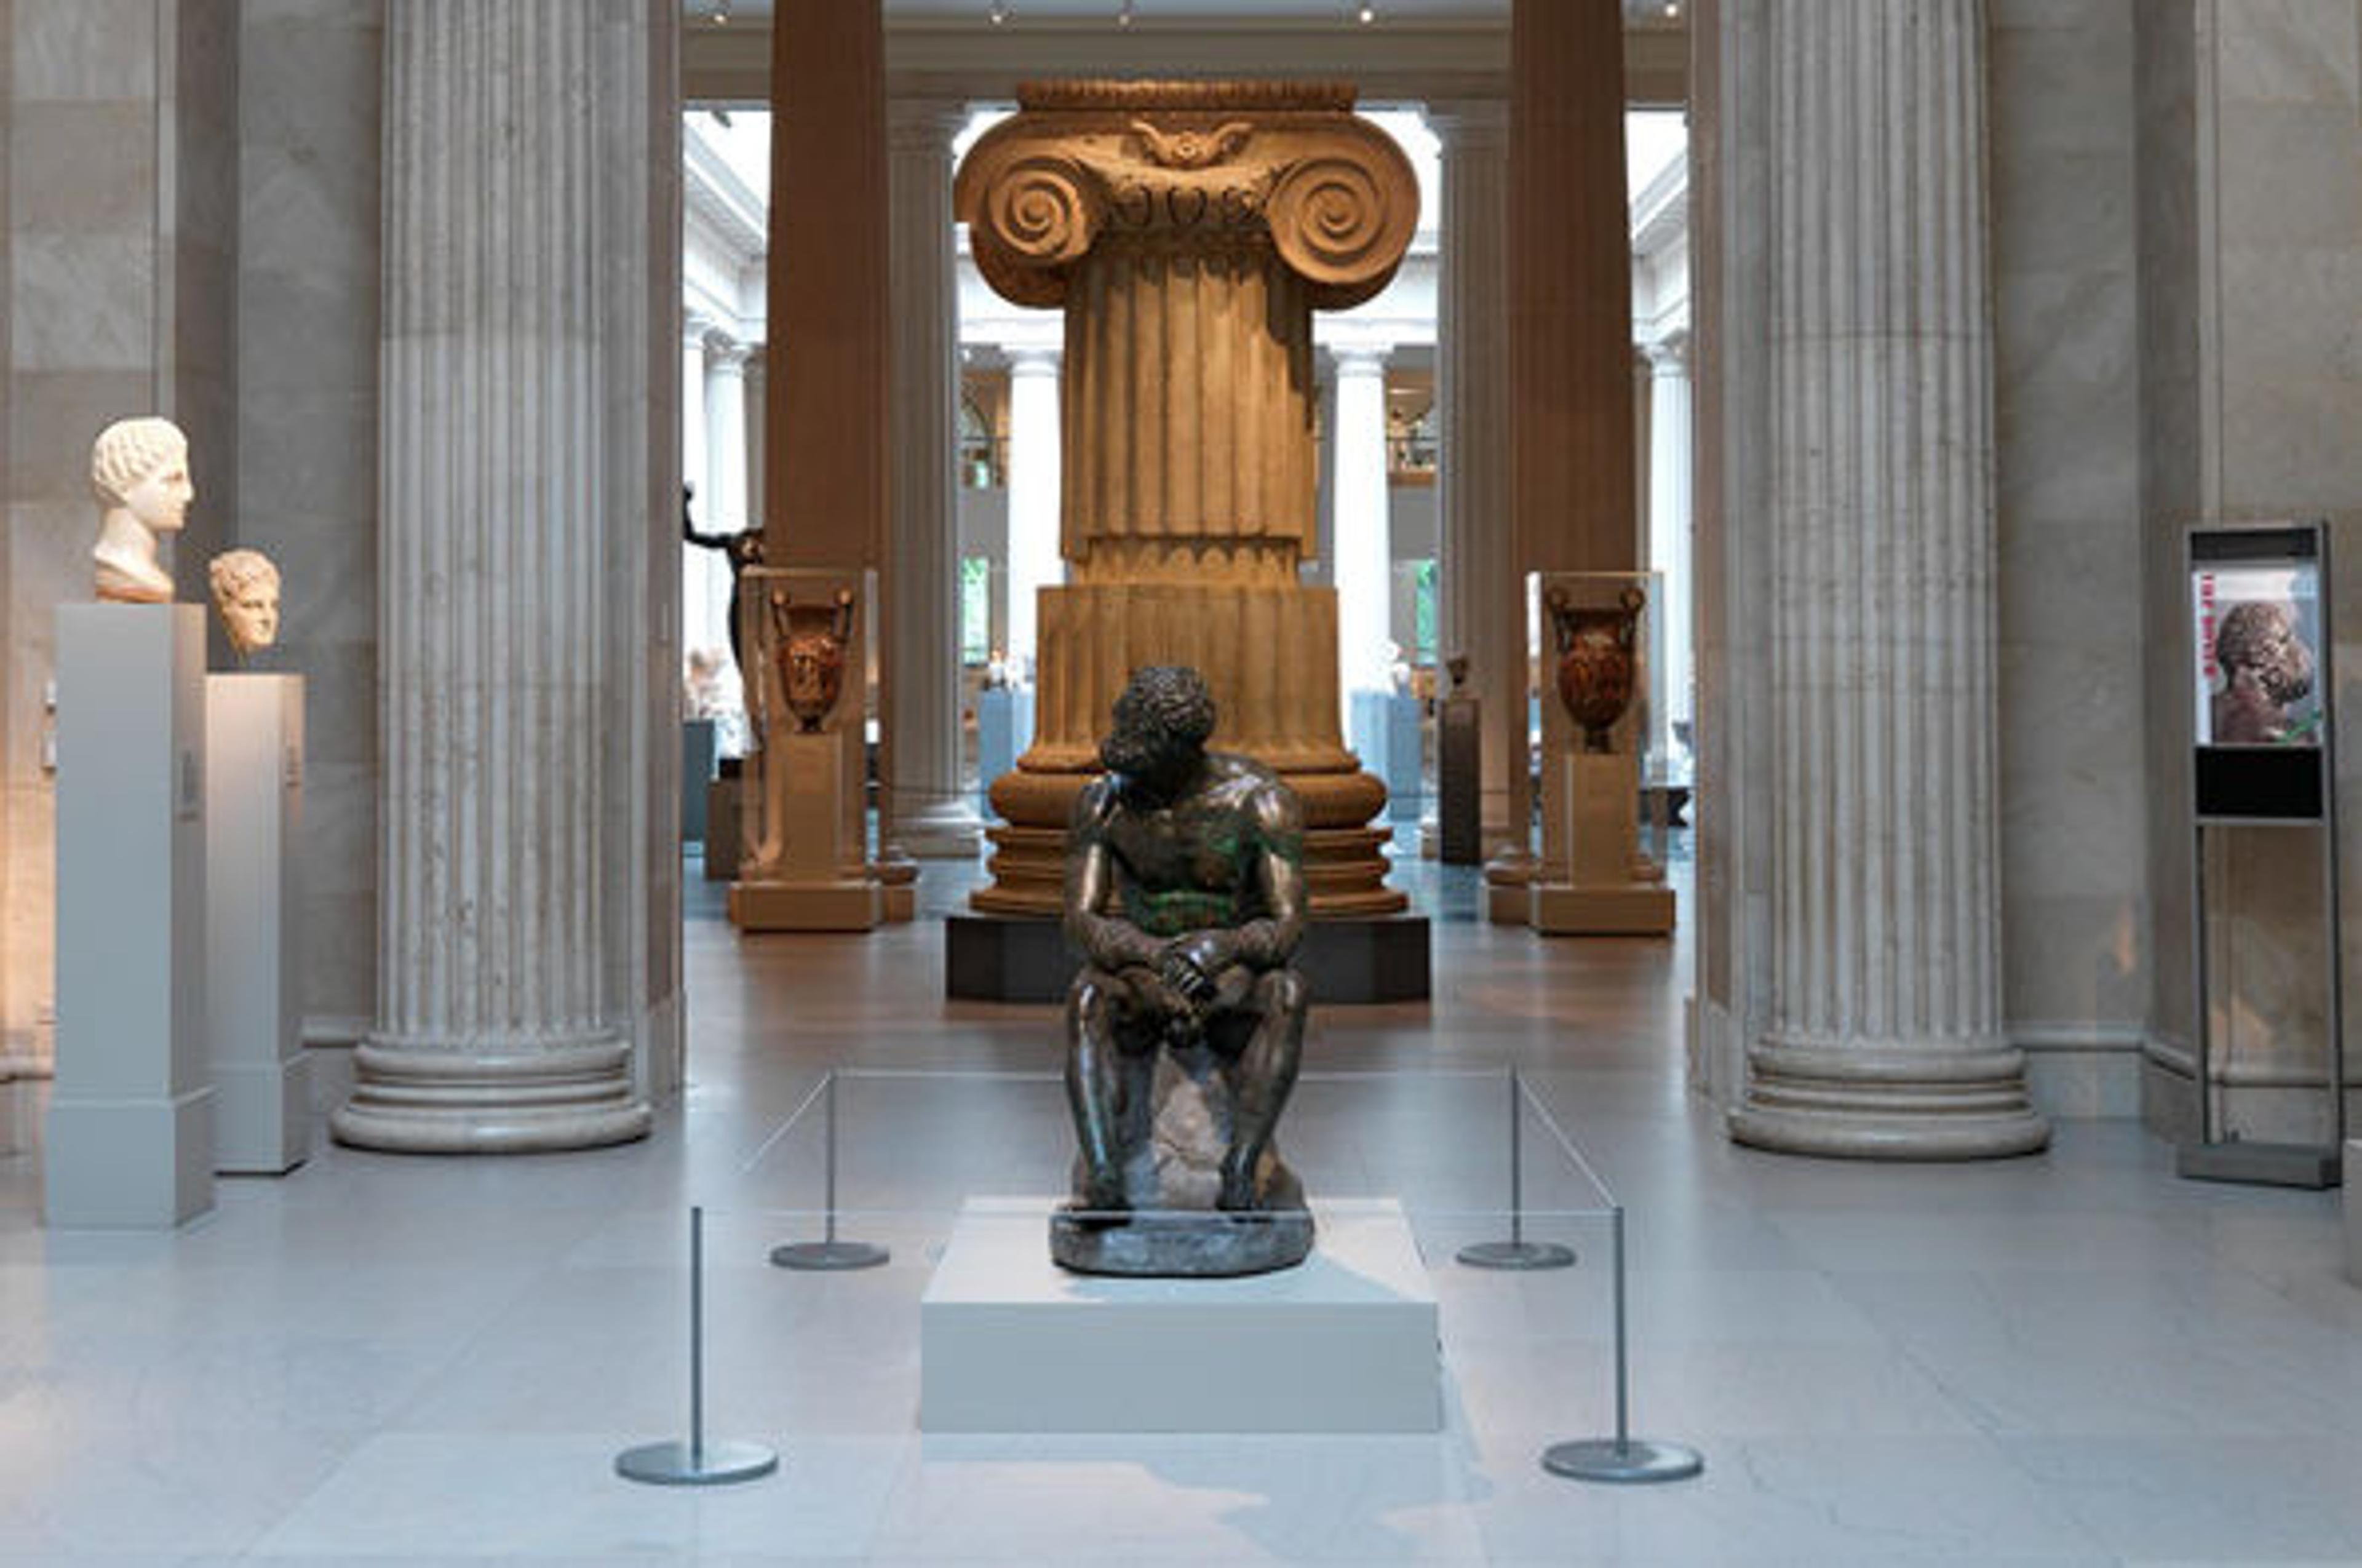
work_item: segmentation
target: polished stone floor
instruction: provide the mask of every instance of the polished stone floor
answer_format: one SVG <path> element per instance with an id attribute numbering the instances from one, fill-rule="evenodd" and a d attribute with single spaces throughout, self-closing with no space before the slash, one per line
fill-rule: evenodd
<path id="1" fill-rule="evenodd" d="M 691 1088 L 642 1145 L 579 1155 L 450 1162 L 326 1149 L 286 1179 L 225 1181 L 215 1214 L 174 1235 L 56 1234 L 39 1228 L 38 1161 L 0 1159 L 0 1563 L 7 1564 L 907 1562 L 2102 1563 L 2362 1562 L 2362 1294 L 2339 1282 L 2334 1198 L 2177 1182 L 2166 1150 L 2129 1124 L 2067 1123 L 2047 1156 L 1979 1167 L 1911 1168 L 1790 1160 L 1734 1149 L 1684 1088 L 1678 1021 L 1686 955 L 1677 943 L 1541 941 L 1473 922 L 1470 886 L 1424 879 L 1437 911 L 1435 1003 L 1320 1013 L 1286 1143 L 1315 1195 L 1401 1197 L 1443 1303 L 1446 1430 L 1414 1437 L 921 1437 L 916 1304 L 962 1198 L 1054 1190 L 1066 1153 L 1051 1010 L 940 1002 L 937 924 L 852 938 L 736 940 L 700 887 L 689 932 Z M 1538 1451 L 1612 1423 L 1607 1256 L 1597 1191 L 1554 1134 L 1554 1122 L 1629 1208 L 1636 1430 L 1703 1449 L 1703 1480 L 1623 1492 L 1544 1475 Z M 777 1445 L 780 1474 L 726 1492 L 643 1489 L 610 1474 L 618 1449 L 684 1430 L 686 1207 L 708 1211 L 709 1431 Z M 892 1248 L 884 1269 L 824 1276 L 768 1267 L 768 1246 L 817 1233 L 824 1138 L 812 1090 L 837 1067 L 842 1233 Z M 1576 1246 L 1574 1270 L 1517 1277 L 1455 1266 L 1456 1246 L 1504 1232 L 1509 1066 L 1536 1103 L 1522 1122 L 1527 1233 Z M 938 869 L 923 894 L 940 911 L 960 888 Z"/>

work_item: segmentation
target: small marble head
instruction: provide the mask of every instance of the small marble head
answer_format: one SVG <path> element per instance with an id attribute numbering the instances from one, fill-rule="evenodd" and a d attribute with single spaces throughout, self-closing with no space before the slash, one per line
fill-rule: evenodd
<path id="1" fill-rule="evenodd" d="M 149 416 L 120 420 L 107 426 L 94 442 L 89 473 L 105 511 L 94 552 L 95 591 L 100 599 L 133 602 L 170 602 L 173 596 L 173 580 L 158 558 L 158 534 L 179 531 L 195 494 L 189 472 L 189 447 L 183 433 L 169 420 Z"/>
<path id="2" fill-rule="evenodd" d="M 170 531 L 182 527 L 194 492 L 188 470 L 188 445 L 184 434 L 170 420 L 146 415 L 118 421 L 106 427 L 94 442 L 90 475 L 103 502 L 127 510 L 150 530 Z"/>
<path id="3" fill-rule="evenodd" d="M 215 606 L 234 650 L 242 658 L 274 645 L 280 620 L 281 575 L 273 563 L 258 551 L 239 547 L 214 557 L 209 564 L 209 580 Z"/>

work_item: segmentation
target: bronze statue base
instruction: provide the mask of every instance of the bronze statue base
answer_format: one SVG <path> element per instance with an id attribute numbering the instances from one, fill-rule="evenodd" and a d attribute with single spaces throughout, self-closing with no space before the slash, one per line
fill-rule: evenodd
<path id="1" fill-rule="evenodd" d="M 1073 1272 L 1103 1275 L 1196 1278 L 1232 1277 L 1276 1271 L 1298 1265 L 1311 1252 L 1315 1228 L 1309 1210 L 1299 1206 L 1247 1211 L 1152 1210 L 1118 1218 L 1083 1215 L 1065 1208 L 1054 1212 L 1050 1223 L 1053 1261 Z"/>

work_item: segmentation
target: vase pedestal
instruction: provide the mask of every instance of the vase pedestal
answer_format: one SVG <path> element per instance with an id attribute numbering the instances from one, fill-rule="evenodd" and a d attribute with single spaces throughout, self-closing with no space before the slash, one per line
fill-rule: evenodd
<path id="1" fill-rule="evenodd" d="M 1579 750 L 1561 750 L 1546 780 L 1545 796 L 1563 824 L 1558 841 L 1564 845 L 1564 869 L 1548 865 L 1528 889 L 1528 924 L 1542 934 L 1593 935 L 1663 935 L 1674 929 L 1675 900 L 1669 888 L 1638 876 L 1638 757 L 1630 753 L 1594 753 Z"/>

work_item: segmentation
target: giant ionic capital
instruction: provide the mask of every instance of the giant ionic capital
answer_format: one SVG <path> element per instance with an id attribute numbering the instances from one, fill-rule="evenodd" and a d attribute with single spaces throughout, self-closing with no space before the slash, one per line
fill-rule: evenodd
<path id="1" fill-rule="evenodd" d="M 1402 896 L 1383 887 L 1382 830 L 1367 827 L 1385 796 L 1345 745 L 1339 721 L 1337 605 L 1334 591 L 1302 586 L 1297 568 L 1318 543 L 1312 311 L 1355 306 L 1386 286 L 1417 229 L 1418 192 L 1411 164 L 1381 128 L 1353 116 L 1351 87 L 1305 83 L 1082 82 L 1021 86 L 1021 112 L 978 138 L 958 170 L 954 202 L 983 277 L 1011 302 L 1064 311 L 1059 547 L 1067 583 L 1041 591 L 1035 741 L 992 798 L 1012 826 L 997 834 L 996 885 L 977 899 L 987 910 L 1055 911 L 1067 804 L 1097 763 L 1097 737 L 1131 668 L 1147 663 L 1191 663 L 1207 676 L 1223 717 L 1216 743 L 1276 767 L 1304 798 L 1314 914 L 1399 909 Z"/>
<path id="2" fill-rule="evenodd" d="M 1080 262 L 1102 244 L 1268 245 L 1305 286 L 1309 308 L 1343 310 L 1370 299 L 1390 281 L 1414 234 L 1418 203 L 1414 170 L 1390 137 L 1352 114 L 1352 89 L 1327 84 L 1203 83 L 1085 83 L 1028 85 L 1020 89 L 1021 112 L 981 138 L 962 166 L 955 200 L 959 217 L 969 224 L 978 269 L 998 292 L 1021 305 L 1063 307 Z"/>

